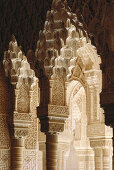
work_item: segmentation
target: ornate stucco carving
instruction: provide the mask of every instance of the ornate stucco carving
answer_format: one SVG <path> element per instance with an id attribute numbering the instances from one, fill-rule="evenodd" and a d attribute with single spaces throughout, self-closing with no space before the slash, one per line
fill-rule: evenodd
<path id="1" fill-rule="evenodd" d="M 110 133 L 110 142 L 111 140 L 111 131 L 106 128 L 103 121 L 101 123 L 101 116 L 99 102 L 99 95 L 101 88 L 100 83 L 101 75 L 99 66 L 100 60 L 96 50 L 94 46 L 92 46 L 83 25 L 78 20 L 76 15 L 72 13 L 66 2 L 66 1 L 54 0 L 52 4 L 52 9 L 47 14 L 47 18 L 45 23 L 44 30 L 39 33 L 39 40 L 38 42 L 35 57 L 32 51 L 29 51 L 28 56 L 28 61 L 18 46 L 14 36 L 10 43 L 8 52 L 5 52 L 4 61 L 6 76 L 8 76 L 14 88 L 15 105 L 13 114 L 9 120 L 10 124 L 12 127 L 12 136 L 19 139 L 26 136 L 25 145 L 26 150 L 25 155 L 24 162 L 29 163 L 23 168 L 35 168 L 36 164 L 36 152 L 38 144 L 37 142 L 38 138 L 38 121 L 36 117 L 36 107 L 39 103 L 38 111 L 38 115 L 40 119 L 41 127 L 41 131 L 52 137 L 58 133 L 63 132 L 62 134 L 65 139 L 71 138 L 66 142 L 67 147 L 71 140 L 74 131 L 75 148 L 84 167 L 84 161 L 85 157 L 91 160 L 91 153 L 92 155 L 92 165 L 90 167 L 87 159 L 87 167 L 91 168 L 94 168 L 93 157 L 93 149 L 95 149 L 95 159 L 97 156 L 97 149 L 103 144 L 103 150 L 106 147 L 112 148 L 107 143 L 107 137 Z M 20 147 L 20 156 L 22 152 L 21 145 L 16 145 L 16 147 Z M 100 135 L 101 135 L 105 138 L 102 144 Z M 39 87 L 35 74 L 39 79 Z M 102 129 L 102 133 L 98 133 L 100 128 Z M 47 143 L 51 146 L 49 141 L 47 138 Z M 52 146 L 56 142 L 52 140 Z M 102 152 L 106 152 L 105 157 L 107 153 L 106 149 Z M 51 149 L 47 151 L 51 154 Z M 57 152 L 56 148 L 53 152 Z M 62 142 L 62 137 L 59 138 Z M 96 158 L 94 163 L 97 163 Z M 69 120 L 65 120 L 69 117 Z M 97 141 L 95 139 L 97 135 Z M 44 136 L 43 143 L 45 140 Z M 93 130 L 89 129 L 93 128 Z"/>
<path id="2" fill-rule="evenodd" d="M 114 69 L 113 54 L 114 50 L 113 39 L 114 35 L 113 30 L 114 21 L 112 21 L 114 16 L 113 12 L 114 8 L 114 2 L 111 0 L 109 1 L 105 0 L 95 1 L 97 0 L 91 1 L 82 1 L 84 0 L 78 1 L 72 1 L 72 2 L 68 0 L 69 4 L 73 12 L 77 13 L 78 19 L 82 21 L 86 25 L 86 29 L 91 36 L 92 42 L 96 45 L 98 52 L 99 54 L 100 52 L 102 63 L 101 61 L 102 77 L 102 81 L 103 83 L 101 95 L 100 99 L 101 105 L 104 109 L 104 112 L 106 116 L 105 120 L 107 120 L 105 122 L 107 125 L 114 126 L 114 124 L 112 120 L 114 120 L 113 113 L 114 98 L 113 100 L 114 92 L 114 80 L 113 75 Z"/>
<path id="3" fill-rule="evenodd" d="M 20 47 L 17 44 L 17 42 L 14 36 L 12 36 L 12 40 L 9 44 L 9 50 L 4 54 L 4 58 L 3 62 L 6 76 L 10 79 L 11 84 L 13 85 L 14 91 L 14 97 L 15 101 L 14 102 L 14 112 L 10 115 L 9 122 L 10 126 L 12 127 L 11 130 L 13 136 L 18 137 L 26 136 L 28 133 L 28 126 L 31 122 L 32 121 L 31 116 L 29 113 L 31 112 L 31 104 L 30 106 L 31 100 L 31 96 L 33 89 L 37 82 L 37 77 L 36 79 L 34 71 L 30 69 L 30 66 L 28 62 L 27 63 L 27 59 L 22 52 Z M 24 129 L 23 126 L 23 122 L 24 124 Z M 14 129 L 12 129 L 13 127 L 14 125 Z"/>
<path id="4" fill-rule="evenodd" d="M 95 48 L 91 43 L 90 39 L 89 39 L 85 30 L 84 29 L 83 24 L 79 22 L 76 15 L 72 13 L 69 7 L 68 6 L 66 1 L 53 1 L 51 11 L 48 11 L 45 23 L 44 30 L 39 32 L 39 40 L 37 43 L 37 47 L 35 55 L 36 57 L 35 61 L 41 65 L 39 69 L 44 71 L 43 72 L 45 76 L 46 75 L 50 81 L 49 82 L 50 90 L 49 88 L 50 95 L 49 102 L 53 105 L 63 105 L 63 106 L 67 103 L 66 100 L 67 92 L 65 85 L 65 81 L 70 81 L 74 79 L 76 79 L 81 80 L 86 87 L 88 83 L 86 80 L 85 72 L 89 71 L 92 72 L 92 70 L 99 70 L 100 59 Z M 43 70 L 43 66 L 44 64 L 44 68 Z"/>
<path id="5" fill-rule="evenodd" d="M 62 132 L 64 129 L 64 125 L 65 121 L 68 116 L 68 107 L 66 106 L 50 105 L 46 106 L 42 106 L 44 107 L 40 106 L 38 107 L 38 111 L 39 115 L 38 115 L 40 119 L 41 125 L 41 131 L 47 133 L 53 133 Z"/>

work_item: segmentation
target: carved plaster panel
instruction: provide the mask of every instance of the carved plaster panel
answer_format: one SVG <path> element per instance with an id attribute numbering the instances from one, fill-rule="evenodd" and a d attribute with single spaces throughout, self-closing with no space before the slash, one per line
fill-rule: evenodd
<path id="1" fill-rule="evenodd" d="M 10 145 L 11 143 L 9 134 L 8 127 L 6 120 L 6 116 L 2 114 L 0 114 L 0 149 L 8 149 L 6 150 L 10 149 Z"/>
<path id="2" fill-rule="evenodd" d="M 17 101 L 17 112 L 22 113 L 28 113 L 29 111 L 30 104 L 29 97 L 29 89 L 27 84 L 23 84 L 18 87 L 19 89 L 19 91 Z"/>
<path id="3" fill-rule="evenodd" d="M 53 83 L 52 88 L 52 105 L 56 105 L 60 106 L 64 105 L 64 83 L 62 78 L 56 77 L 56 78 Z"/>
<path id="4" fill-rule="evenodd" d="M 0 149 L 0 170 L 9 170 L 10 168 L 10 150 L 8 149 Z"/>
<path id="5" fill-rule="evenodd" d="M 28 130 L 28 134 L 25 140 L 25 148 L 28 149 L 33 149 L 37 148 L 38 133 L 38 125 L 37 118 L 33 118 L 35 117 L 31 118 L 33 119 L 31 125 L 30 125 Z"/>
<path id="6" fill-rule="evenodd" d="M 29 170 L 27 169 L 33 170 L 38 169 L 37 164 L 37 151 L 36 150 L 26 149 L 25 149 L 24 153 L 24 157 L 23 166 L 24 164 L 23 170 Z"/>

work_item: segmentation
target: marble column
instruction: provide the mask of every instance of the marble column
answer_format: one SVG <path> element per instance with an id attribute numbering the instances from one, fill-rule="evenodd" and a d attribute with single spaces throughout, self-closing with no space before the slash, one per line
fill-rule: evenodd
<path id="1" fill-rule="evenodd" d="M 52 134 L 48 133 L 46 135 L 46 164 L 47 170 L 57 170 L 57 162 L 58 156 L 57 151 L 58 153 L 58 136 L 56 132 L 56 134 Z"/>

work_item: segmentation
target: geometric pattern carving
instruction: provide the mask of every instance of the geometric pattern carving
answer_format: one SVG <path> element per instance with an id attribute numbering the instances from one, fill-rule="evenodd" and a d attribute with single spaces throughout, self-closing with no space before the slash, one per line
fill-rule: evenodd
<path id="1" fill-rule="evenodd" d="M 96 139 L 91 140 L 91 147 L 95 148 L 96 147 L 111 147 L 112 149 L 112 139 L 100 139 L 100 137 L 97 141 Z"/>
<path id="2" fill-rule="evenodd" d="M 0 170 L 9 170 L 10 168 L 10 150 L 6 149 L 0 149 Z"/>
<path id="3" fill-rule="evenodd" d="M 30 117 L 30 113 L 32 108 L 31 105 L 33 90 L 34 85 L 36 85 L 37 81 L 37 79 L 34 72 L 30 67 L 30 65 L 27 60 L 26 55 L 25 57 L 22 51 L 21 52 L 21 47 L 19 47 L 16 40 L 14 36 L 12 36 L 12 41 L 10 41 L 9 46 L 9 50 L 5 52 L 4 56 L 3 65 L 4 63 L 5 72 L 6 76 L 10 78 L 11 83 L 14 87 L 15 95 L 14 94 L 15 98 L 13 105 L 14 109 L 15 109 L 13 113 L 12 111 L 12 115 L 13 121 L 11 122 L 9 122 L 12 127 L 12 123 L 14 123 L 13 129 L 14 135 L 19 136 L 20 134 L 20 137 L 24 135 L 25 137 L 27 134 L 27 128 L 24 127 L 27 127 L 28 126 L 30 122 L 28 121 L 28 117 L 26 121 L 25 118 L 27 115 L 24 117 L 25 123 L 22 121 L 24 120 L 20 120 L 21 118 L 24 119 L 23 118 L 22 114 L 24 113 L 28 114 L 29 119 Z M 20 117 L 19 115 L 16 117 L 15 113 L 20 114 Z M 26 123 L 28 123 L 28 125 L 26 126 Z M 17 117 L 18 118 L 20 119 L 17 120 Z M 15 117 L 16 119 L 14 119 Z M 23 126 L 23 122 L 24 124 Z"/>
<path id="4" fill-rule="evenodd" d="M 9 149 L 10 145 L 10 140 L 8 128 L 6 121 L 6 116 L 5 115 L 1 115 L 0 113 L 0 149 Z"/>
<path id="5" fill-rule="evenodd" d="M 61 106 L 64 105 L 64 83 L 62 78 L 56 77 L 56 79 L 54 81 L 52 88 L 52 105 L 57 105 Z"/>
<path id="6" fill-rule="evenodd" d="M 34 118 L 33 116 L 32 121 L 32 122 L 28 129 L 28 134 L 25 140 L 25 148 L 28 149 L 33 149 L 37 148 L 37 141 L 38 137 L 36 136 L 38 136 L 37 132 L 38 134 L 38 127 L 37 129 L 38 124 L 37 126 L 37 120 L 38 122 L 37 118 Z"/>
<path id="7" fill-rule="evenodd" d="M 13 105 L 14 109 L 16 109 L 11 112 L 11 116 L 9 118 L 8 122 L 10 126 L 12 141 L 12 149 L 15 152 L 11 152 L 11 157 L 12 157 L 11 161 L 12 167 L 14 167 L 17 169 L 22 169 L 23 165 L 23 150 L 24 148 L 23 137 L 25 138 L 28 134 L 28 128 L 31 123 L 31 119 L 32 115 L 31 110 L 32 112 L 32 105 L 31 107 L 33 96 L 33 88 L 35 84 L 36 86 L 37 80 L 37 79 L 33 70 L 31 70 L 30 65 L 27 60 L 27 59 L 22 52 L 20 47 L 17 44 L 17 42 L 14 36 L 12 36 L 12 40 L 9 44 L 9 50 L 5 53 L 3 62 L 5 69 L 5 73 L 8 78 L 9 76 L 10 81 L 14 88 L 15 96 L 14 94 L 15 99 Z M 35 138 L 35 142 L 31 140 L 29 140 L 29 141 L 28 145 L 34 148 L 35 147 L 31 145 L 36 145 L 37 134 L 34 134 Z M 13 146 L 13 141 L 16 141 L 18 146 L 16 147 L 15 148 L 15 143 Z M 36 120 L 35 128 L 37 131 L 37 122 Z M 34 130 L 34 128 L 29 130 L 32 131 L 30 130 Z M 31 136 L 29 137 L 32 139 Z"/>
<path id="8" fill-rule="evenodd" d="M 24 154 L 24 160 L 23 164 L 24 166 L 23 170 L 37 170 L 37 163 L 38 165 L 37 158 L 37 150 L 33 150 L 29 149 L 31 150 L 25 149 Z"/>
<path id="9" fill-rule="evenodd" d="M 28 89 L 27 84 L 23 84 L 18 87 L 20 88 L 17 100 L 17 111 L 21 113 L 28 113 L 29 111 L 29 87 Z"/>
<path id="10" fill-rule="evenodd" d="M 111 138 L 112 134 L 112 128 L 108 127 L 103 123 L 99 124 L 100 123 L 94 123 L 96 124 L 92 124 L 88 125 L 87 132 L 87 133 L 89 137 L 95 136 L 99 137 L 97 136 L 105 136 L 103 135 L 110 136 Z"/>

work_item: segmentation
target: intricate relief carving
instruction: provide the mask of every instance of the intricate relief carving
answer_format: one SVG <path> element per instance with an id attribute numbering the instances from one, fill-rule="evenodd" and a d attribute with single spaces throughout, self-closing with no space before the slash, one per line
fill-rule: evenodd
<path id="1" fill-rule="evenodd" d="M 37 126 L 38 121 L 37 123 L 37 118 L 33 118 L 35 117 L 31 118 L 33 119 L 31 124 L 28 129 L 28 135 L 25 140 L 25 148 L 28 149 L 33 149 L 37 148 L 38 133 L 38 127 L 37 129 L 38 124 Z"/>
<path id="2" fill-rule="evenodd" d="M 33 168 L 33 170 L 37 169 L 37 151 L 35 150 L 29 150 L 25 149 L 24 154 L 24 159 L 23 166 L 24 164 L 23 170 L 28 170 L 28 169 L 32 170 Z"/>
<path id="3" fill-rule="evenodd" d="M 13 135 L 18 138 L 25 137 L 28 135 L 28 129 L 24 129 L 20 128 L 21 129 L 16 129 L 14 130 L 14 134 Z"/>
<path id="4" fill-rule="evenodd" d="M 29 114 L 32 110 L 31 106 L 32 100 L 33 89 L 36 85 L 38 82 L 34 72 L 31 68 L 30 70 L 30 65 L 27 60 L 27 59 L 22 52 L 20 47 L 17 44 L 17 42 L 14 36 L 12 36 L 12 40 L 9 44 L 9 48 L 8 52 L 5 53 L 3 62 L 4 64 L 6 76 L 8 76 L 10 79 L 12 85 L 13 85 L 15 93 L 14 109 L 15 109 L 13 113 L 10 117 L 9 119 L 9 123 L 11 128 L 11 135 L 14 137 L 23 137 L 27 136 L 28 132 L 28 126 L 30 125 L 31 121 L 31 115 Z M 7 68 L 8 61 L 10 63 L 11 63 L 10 67 Z M 28 116 L 26 115 L 27 113 L 28 115 Z M 25 115 L 22 114 L 24 113 Z"/>
<path id="5" fill-rule="evenodd" d="M 95 48 L 91 44 L 89 40 L 86 32 L 83 28 L 83 26 L 78 20 L 76 15 L 72 13 L 66 2 L 67 1 L 54 0 L 52 6 L 52 10 L 47 12 L 47 19 L 45 23 L 45 27 L 43 32 L 41 31 L 39 35 L 39 40 L 37 44 L 36 57 L 33 62 L 34 62 L 34 68 L 41 80 L 44 74 L 45 74 L 53 81 L 51 89 L 51 105 L 45 107 L 40 111 L 39 118 L 41 118 L 41 128 L 43 132 L 48 133 L 55 133 L 64 131 L 64 127 L 65 119 L 69 116 L 68 107 L 64 106 L 65 104 L 65 98 L 67 94 L 65 94 L 65 81 L 70 78 L 74 78 L 83 79 L 91 90 L 89 92 L 98 88 L 97 80 L 97 76 L 92 73 L 92 69 L 99 70 L 99 63 L 98 56 Z M 25 143 L 25 147 L 31 149 L 36 148 L 37 142 L 37 119 L 35 113 L 35 108 L 38 104 L 38 97 L 37 92 L 38 88 L 36 84 L 36 79 L 33 71 L 31 70 L 26 58 L 18 46 L 14 36 L 12 40 L 9 45 L 9 50 L 5 53 L 4 58 L 5 71 L 7 76 L 11 78 L 11 82 L 14 86 L 15 90 L 15 106 L 17 102 L 16 110 L 18 113 L 13 113 L 13 118 L 12 122 L 14 127 L 12 129 L 14 137 L 22 137 L 27 136 Z M 82 105 L 83 103 L 83 96 L 80 95 L 81 88 L 80 85 L 73 92 L 72 97 L 77 96 L 73 102 L 77 105 L 71 108 L 75 111 L 79 110 L 80 115 L 76 116 L 82 121 L 75 122 L 74 128 L 77 133 L 76 140 L 83 140 L 77 142 L 81 148 L 81 144 L 88 149 L 89 144 L 89 140 L 86 140 L 87 137 L 86 132 L 86 125 L 87 121 L 85 113 Z M 36 162 L 31 157 L 36 158 L 36 155 L 31 155 L 35 152 L 33 150 L 29 153 L 27 153 L 28 157 L 26 157 L 25 162 L 26 166 L 25 169 L 36 169 Z M 91 99 L 87 101 L 90 105 L 89 101 L 92 100 L 91 107 L 90 114 L 94 113 L 93 114 L 93 123 L 96 118 L 98 110 L 94 110 L 98 105 L 97 95 L 91 97 Z M 42 80 L 41 84 L 43 93 L 41 101 L 41 104 L 48 104 L 48 95 L 46 90 L 49 90 L 45 83 Z M 94 139 L 92 139 L 90 144 L 94 147 L 96 145 L 101 147 L 103 144 L 108 146 L 107 139 L 105 142 L 101 139 L 95 143 Z M 30 111 L 32 118 L 32 123 L 28 131 L 28 126 L 31 120 L 27 116 L 23 116 L 25 112 L 28 116 Z M 90 132 L 88 127 L 88 131 L 89 136 L 93 137 L 93 131 Z M 94 136 L 100 128 L 96 127 Z M 86 78 L 86 71 L 91 70 Z M 81 154 L 89 153 L 85 151 L 82 151 Z M 72 113 L 72 121 L 75 117 Z M 85 79 L 89 77 L 89 82 Z M 86 159 L 83 156 L 81 159 L 82 160 Z M 103 129 L 103 134 L 105 133 Z M 110 79 L 110 76 L 107 77 Z"/>
<path id="6" fill-rule="evenodd" d="M 69 115 L 69 111 L 67 106 L 59 106 L 53 105 L 49 105 L 49 110 L 48 111 L 49 115 L 58 116 L 60 116 L 61 117 L 66 115 L 67 117 Z"/>
<path id="7" fill-rule="evenodd" d="M 94 136 L 101 136 L 105 135 L 105 124 L 90 124 L 92 125 L 88 125 L 87 130 L 87 134 L 89 137 Z"/>
<path id="8" fill-rule="evenodd" d="M 29 90 L 27 85 L 25 84 L 26 85 L 23 84 L 19 86 L 19 93 L 17 99 L 17 111 L 20 113 L 29 113 L 30 102 L 29 97 Z"/>
<path id="9" fill-rule="evenodd" d="M 32 101 L 30 101 L 32 106 L 32 112 L 35 116 L 36 114 L 36 107 L 39 105 L 40 101 L 40 90 L 38 86 L 38 81 L 35 86 L 33 88 L 33 92 Z"/>
<path id="10" fill-rule="evenodd" d="M 113 40 L 113 14 L 113 7 L 114 9 L 113 1 L 111 0 L 110 1 L 106 0 L 102 0 L 96 1 L 97 0 L 91 1 L 83 1 L 85 0 L 72 1 L 68 0 L 70 6 L 72 6 L 72 11 L 76 12 L 77 15 L 79 20 L 86 23 L 86 30 L 88 30 L 88 33 L 92 33 L 91 34 L 92 43 L 96 45 L 98 52 L 102 54 L 101 56 L 102 62 L 101 67 L 103 74 L 102 78 L 103 80 L 103 84 L 102 88 L 101 99 L 102 107 L 108 111 L 106 113 L 105 111 L 106 119 L 105 118 L 107 125 L 111 125 L 111 123 L 113 127 L 112 115 L 108 116 L 109 112 L 109 108 L 112 103 L 114 103 L 112 96 L 114 89 L 114 83 L 113 72 L 114 64 L 113 59 L 114 61 L 113 53 L 114 49 Z M 107 106 L 107 110 L 106 108 Z"/>
<path id="11" fill-rule="evenodd" d="M 18 120 L 19 122 L 19 120 L 24 121 L 32 121 L 31 116 L 31 115 L 23 113 L 14 113 L 13 116 L 14 120 Z"/>
<path id="12" fill-rule="evenodd" d="M 10 150 L 4 149 L 0 149 L 0 169 L 3 170 L 9 170 L 10 168 Z"/>
<path id="13" fill-rule="evenodd" d="M 36 79 L 34 71 L 30 69 L 30 65 L 27 61 L 27 59 L 22 52 L 20 47 L 17 44 L 17 42 L 14 36 L 12 36 L 12 40 L 9 44 L 9 50 L 4 54 L 4 58 L 3 62 L 5 69 L 6 76 L 8 76 L 10 78 L 11 82 L 13 85 L 17 82 L 19 81 L 24 83 L 28 83 L 28 85 L 29 89 L 33 87 L 35 85 Z M 7 67 L 7 63 L 9 62 L 11 63 L 11 67 Z M 17 89 L 18 87 L 18 82 L 16 87 Z"/>
<path id="14" fill-rule="evenodd" d="M 50 104 L 47 106 L 40 106 L 38 107 L 39 117 L 42 118 L 48 116 L 46 115 L 51 116 L 62 118 L 63 116 L 63 118 L 68 117 L 69 113 L 69 110 L 67 106 L 65 106 L 51 105 Z"/>
<path id="15" fill-rule="evenodd" d="M 48 107 L 46 106 L 44 110 L 44 106 L 42 106 L 38 107 L 39 116 L 41 125 L 41 131 L 46 133 L 49 132 L 53 133 L 58 132 L 59 132 L 63 131 L 64 127 L 65 120 L 68 116 L 68 107 L 62 106 L 52 105 L 48 105 Z M 57 109 L 57 113 L 56 111 Z"/>
<path id="16" fill-rule="evenodd" d="M 10 143 L 11 141 L 10 140 L 8 128 L 6 121 L 6 116 L 2 114 L 0 114 L 0 149 L 9 149 L 10 147 Z"/>
<path id="17" fill-rule="evenodd" d="M 64 128 L 64 124 L 51 123 L 49 126 L 49 132 L 63 132 Z"/>
<path id="18" fill-rule="evenodd" d="M 52 105 L 60 105 L 60 106 L 64 105 L 64 99 L 65 101 L 64 96 L 64 83 L 62 78 L 56 77 L 56 78 L 53 83 L 52 88 Z"/>
<path id="19" fill-rule="evenodd" d="M 58 123 L 56 120 L 53 124 L 53 122 L 49 122 L 49 123 L 45 121 L 41 122 L 41 131 L 47 133 L 52 133 L 63 132 L 64 128 L 64 122 L 62 123 Z"/>
<path id="20" fill-rule="evenodd" d="M 68 78 L 72 73 L 71 72 L 75 66 L 75 61 L 78 56 L 78 58 L 82 57 L 83 62 L 81 62 L 77 63 L 78 66 L 75 72 L 76 77 L 79 77 L 82 72 L 83 72 L 84 68 L 84 64 L 86 69 L 90 69 L 95 65 L 94 58 L 98 57 L 96 53 L 96 49 L 92 46 L 90 41 L 84 28 L 83 24 L 79 22 L 77 17 L 76 14 L 72 13 L 66 1 L 59 1 L 57 2 L 53 1 L 52 6 L 52 10 L 48 11 L 47 14 L 47 19 L 45 23 L 44 30 L 44 32 L 40 31 L 39 36 L 39 40 L 37 44 L 36 55 L 37 58 L 39 63 L 45 62 L 44 63 L 44 65 L 45 71 L 50 78 L 50 74 L 56 74 L 55 69 L 59 68 L 60 70 L 63 66 L 64 71 L 68 76 L 69 74 Z M 77 75 L 76 76 L 76 72 L 78 74 L 78 73 L 79 68 L 80 70 L 79 75 Z M 66 76 L 64 73 L 64 77 Z"/>
<path id="21" fill-rule="evenodd" d="M 90 144 L 91 142 L 91 147 L 94 147 L 92 148 L 97 147 L 104 147 L 102 146 L 106 147 L 104 146 L 111 147 L 112 147 L 112 139 L 107 140 L 109 139 L 104 140 L 106 139 L 100 139 L 98 140 L 91 140 Z"/>

